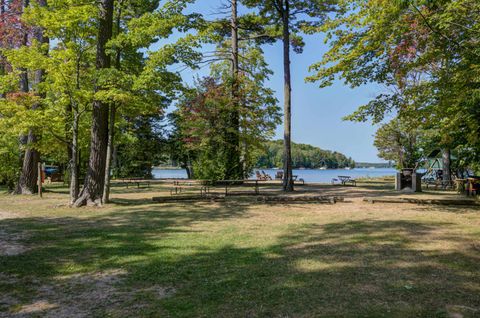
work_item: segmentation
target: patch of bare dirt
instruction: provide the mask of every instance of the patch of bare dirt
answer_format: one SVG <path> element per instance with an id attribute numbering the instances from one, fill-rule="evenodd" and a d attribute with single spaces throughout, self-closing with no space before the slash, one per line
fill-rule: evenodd
<path id="1" fill-rule="evenodd" d="M 18 313 L 19 315 L 26 314 L 34 314 L 55 308 L 57 307 L 57 305 L 44 301 L 37 301 L 30 304 L 22 306 Z"/>
<path id="2" fill-rule="evenodd" d="M 25 239 L 25 235 L 21 234 L 10 234 L 0 229 L 0 256 L 12 256 L 21 254 L 27 251 L 29 248 L 19 242 L 24 239 Z"/>
<path id="3" fill-rule="evenodd" d="M 20 216 L 18 213 L 10 212 L 2 210 L 0 210 L 0 220 L 6 219 L 17 218 Z"/>
<path id="4" fill-rule="evenodd" d="M 102 315 L 108 312 L 116 314 L 114 315 L 127 316 L 132 315 L 136 311 L 148 305 L 137 301 L 133 306 L 131 302 L 136 294 L 141 293 L 149 293 L 159 300 L 165 298 L 170 297 L 175 293 L 175 289 L 161 286 L 151 286 L 144 288 L 137 288 L 129 287 L 127 291 L 122 286 L 122 281 L 126 278 L 127 272 L 123 270 L 110 270 L 88 274 L 78 274 L 56 277 L 51 284 L 43 285 L 38 288 L 38 293 L 31 303 L 22 305 L 15 308 L 9 315 L 0 317 L 13 317 L 18 318 L 38 316 L 56 318 L 78 318 L 89 317 L 97 315 Z M 13 306 L 12 299 L 8 302 L 11 308 Z"/>
<path id="5" fill-rule="evenodd" d="M 475 317 L 479 317 L 476 315 L 480 314 L 480 310 L 479 309 L 461 305 L 448 305 L 446 307 L 448 315 L 449 318 L 458 318 Z"/>

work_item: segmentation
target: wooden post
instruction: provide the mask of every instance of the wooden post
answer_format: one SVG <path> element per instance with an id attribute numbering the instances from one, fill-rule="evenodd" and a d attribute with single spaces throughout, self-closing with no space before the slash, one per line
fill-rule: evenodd
<path id="1" fill-rule="evenodd" d="M 42 163 L 40 162 L 38 162 L 38 176 L 37 180 L 38 188 L 38 194 L 41 199 L 42 197 Z"/>

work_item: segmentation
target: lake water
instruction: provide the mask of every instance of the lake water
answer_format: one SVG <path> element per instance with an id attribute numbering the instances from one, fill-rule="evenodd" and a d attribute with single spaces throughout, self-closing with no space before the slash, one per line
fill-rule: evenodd
<path id="1" fill-rule="evenodd" d="M 388 176 L 395 176 L 396 170 L 392 168 L 377 168 L 373 169 L 365 168 L 350 169 L 352 170 L 340 169 L 336 169 L 318 170 L 314 169 L 294 170 L 293 174 L 305 180 L 305 182 L 318 183 L 330 183 L 332 179 L 339 176 L 350 176 L 353 178 L 374 178 Z M 152 173 L 155 179 L 173 178 L 177 179 L 188 178 L 185 169 L 153 169 Z M 273 178 L 278 170 L 272 169 L 264 169 L 265 173 L 269 174 Z"/>

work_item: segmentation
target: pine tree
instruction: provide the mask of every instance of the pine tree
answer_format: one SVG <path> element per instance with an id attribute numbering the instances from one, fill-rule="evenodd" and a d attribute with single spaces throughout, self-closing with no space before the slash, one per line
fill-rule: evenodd
<path id="1" fill-rule="evenodd" d="M 268 0 L 264 1 L 254 0 L 244 0 L 243 3 L 249 7 L 258 9 L 259 15 L 262 19 L 265 26 L 262 33 L 258 34 L 259 38 L 281 39 L 283 46 L 284 89 L 284 158 L 283 162 L 284 176 L 284 181 L 283 185 L 284 191 L 294 191 L 292 168 L 291 132 L 292 130 L 291 120 L 292 98 L 290 52 L 292 47 L 296 53 L 301 53 L 304 45 L 302 37 L 300 36 L 301 32 L 310 32 L 322 25 L 327 18 L 329 13 L 336 10 L 335 1 L 331 0 L 322 1 L 316 0 Z"/>

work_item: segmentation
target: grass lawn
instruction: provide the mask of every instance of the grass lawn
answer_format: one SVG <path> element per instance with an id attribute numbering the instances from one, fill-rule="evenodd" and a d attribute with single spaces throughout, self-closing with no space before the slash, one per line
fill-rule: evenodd
<path id="1" fill-rule="evenodd" d="M 247 198 L 220 202 L 152 204 L 151 197 L 168 191 L 164 186 L 156 185 L 150 189 L 115 188 L 113 192 L 114 203 L 103 208 L 70 209 L 64 205 L 67 201 L 66 188 L 54 187 L 43 198 L 0 195 L 0 317 L 326 317 L 480 317 L 480 212 L 478 208 L 405 204 L 369 204 L 362 201 L 360 192 L 344 193 L 347 202 L 333 205 L 317 204 L 261 204 Z M 379 195 L 382 186 L 366 184 L 363 189 Z"/>

